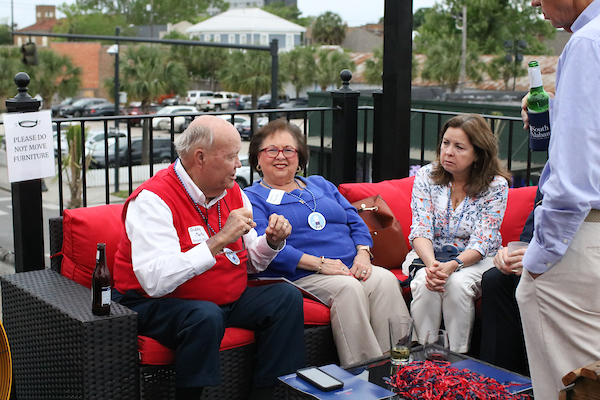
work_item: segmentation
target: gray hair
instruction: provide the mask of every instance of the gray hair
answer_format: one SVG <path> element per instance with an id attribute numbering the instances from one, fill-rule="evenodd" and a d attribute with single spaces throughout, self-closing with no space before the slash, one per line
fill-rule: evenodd
<path id="1" fill-rule="evenodd" d="M 186 130 L 174 140 L 175 148 L 180 158 L 183 160 L 187 159 L 196 148 L 201 147 L 199 148 L 209 149 L 212 145 L 214 141 L 214 136 L 212 128 L 206 124 L 192 122 Z"/>

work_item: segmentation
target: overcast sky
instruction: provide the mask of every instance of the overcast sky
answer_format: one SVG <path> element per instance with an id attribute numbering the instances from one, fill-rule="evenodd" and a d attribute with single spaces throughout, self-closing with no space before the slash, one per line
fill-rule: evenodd
<path id="1" fill-rule="evenodd" d="M 302 16 L 317 16 L 327 11 L 331 11 L 340 15 L 345 22 L 350 26 L 359 26 L 368 23 L 375 23 L 383 16 L 384 4 L 384 0 L 297 0 L 298 8 L 302 12 Z M 35 24 L 35 5 L 59 5 L 65 2 L 72 4 L 75 0 L 0 0 L 0 22 L 10 24 L 11 18 L 11 7 L 14 15 L 14 20 L 19 29 Z M 413 0 L 413 10 L 432 6 L 437 0 Z M 65 17 L 58 12 L 57 18 Z"/>

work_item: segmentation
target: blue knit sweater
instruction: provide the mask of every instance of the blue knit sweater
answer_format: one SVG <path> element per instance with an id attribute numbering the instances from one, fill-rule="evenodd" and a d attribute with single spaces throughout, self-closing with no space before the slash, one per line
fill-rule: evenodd
<path id="1" fill-rule="evenodd" d="M 291 280 L 295 280 L 315 272 L 296 268 L 299 261 L 304 253 L 318 257 L 324 256 L 331 259 L 339 259 L 350 268 L 356 255 L 356 245 L 367 245 L 372 246 L 372 240 L 368 228 L 354 207 L 343 197 L 332 183 L 317 175 L 306 178 L 300 178 L 306 185 L 307 190 L 295 189 L 292 193 L 302 198 L 307 204 L 301 204 L 297 198 L 285 193 L 280 204 L 272 204 L 267 202 L 270 190 L 257 182 L 244 190 L 253 205 L 253 217 L 257 225 L 256 230 L 259 235 L 263 234 L 268 223 L 269 216 L 274 213 L 285 216 L 290 222 L 292 226 L 292 232 L 288 239 L 285 247 L 275 258 L 267 269 L 258 276 L 277 277 L 282 276 Z M 313 230 L 308 224 L 308 217 L 315 205 L 312 197 L 308 190 L 314 194 L 316 201 L 316 211 L 321 213 L 326 219 L 325 228 L 319 231 Z"/>

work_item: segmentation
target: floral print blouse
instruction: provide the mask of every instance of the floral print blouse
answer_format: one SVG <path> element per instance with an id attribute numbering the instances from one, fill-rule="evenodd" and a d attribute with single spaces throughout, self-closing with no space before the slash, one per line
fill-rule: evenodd
<path id="1" fill-rule="evenodd" d="M 499 230 L 502 223 L 507 204 L 508 188 L 508 181 L 503 176 L 495 176 L 488 189 L 474 197 L 467 196 L 453 211 L 450 203 L 451 185 L 440 185 L 434 184 L 430 176 L 434 164 L 428 164 L 419 170 L 414 180 L 411 203 L 412 215 L 412 223 L 409 238 L 411 242 L 417 237 L 423 237 L 432 240 L 434 251 L 441 251 L 443 245 L 449 243 L 455 245 L 460 252 L 469 249 L 477 250 L 483 257 L 493 256 L 501 246 L 502 240 Z"/>

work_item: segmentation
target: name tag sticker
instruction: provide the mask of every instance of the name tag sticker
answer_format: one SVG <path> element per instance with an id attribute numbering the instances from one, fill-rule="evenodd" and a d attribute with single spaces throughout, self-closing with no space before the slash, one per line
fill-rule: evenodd
<path id="1" fill-rule="evenodd" d="M 203 226 L 193 226 L 193 227 L 189 227 L 188 230 L 190 237 L 191 241 L 193 244 L 197 244 L 202 243 L 208 240 L 208 236 Z"/>
<path id="2" fill-rule="evenodd" d="M 285 194 L 285 191 L 277 189 L 271 189 L 269 195 L 267 199 L 267 202 L 271 204 L 278 205 L 280 204 L 284 194 Z"/>

